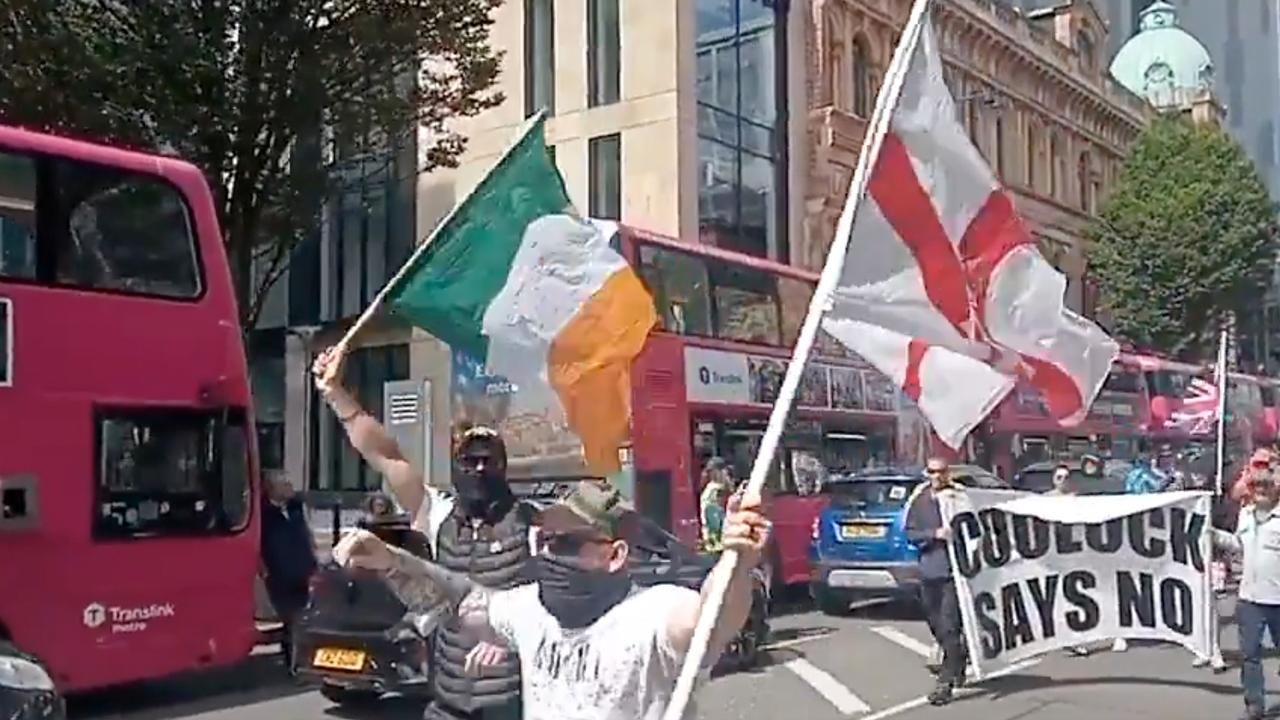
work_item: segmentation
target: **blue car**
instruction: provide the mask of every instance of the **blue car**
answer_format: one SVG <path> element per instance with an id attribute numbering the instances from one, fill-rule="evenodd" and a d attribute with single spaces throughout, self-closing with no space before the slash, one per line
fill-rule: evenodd
<path id="1" fill-rule="evenodd" d="M 829 615 L 846 612 L 852 602 L 862 599 L 884 598 L 916 601 L 919 587 L 918 549 L 906 538 L 905 523 L 909 503 L 924 486 L 922 468 L 882 469 L 828 479 L 821 491 L 830 499 L 815 521 L 810 552 L 811 574 L 810 590 L 818 608 Z M 971 487 L 1008 488 L 998 478 L 981 468 L 961 465 L 952 467 L 952 476 L 960 483 Z"/>

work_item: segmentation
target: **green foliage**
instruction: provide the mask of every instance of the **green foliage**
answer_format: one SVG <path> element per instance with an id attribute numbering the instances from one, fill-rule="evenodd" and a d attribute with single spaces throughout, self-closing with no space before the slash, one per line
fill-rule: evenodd
<path id="1" fill-rule="evenodd" d="M 1218 128 L 1195 126 L 1179 118 L 1162 118 L 1151 126 L 1137 144 L 1098 222 L 1089 230 L 1089 272 L 1100 281 L 1104 306 L 1112 313 L 1115 333 L 1140 345 L 1194 360 L 1206 358 L 1214 345 L 1213 338 L 1227 312 L 1255 313 L 1269 279 L 1277 253 L 1276 210 L 1258 173 L 1241 148 Z"/>
<path id="2" fill-rule="evenodd" d="M 386 148 L 416 148 L 420 171 L 455 164 L 465 140 L 446 126 L 453 117 L 474 115 L 502 100 L 492 89 L 499 70 L 499 54 L 489 46 L 490 13 L 503 0 L 171 0 L 140 2 L 113 0 L 9 0 L 0 7 L 0 41 L 4 70 L 0 75 L 0 121 L 180 156 L 201 166 L 214 189 L 246 329 L 254 327 L 267 289 L 279 278 L 296 243 L 315 226 L 335 175 L 327 165 L 335 151 L 344 158 L 391 155 Z"/>

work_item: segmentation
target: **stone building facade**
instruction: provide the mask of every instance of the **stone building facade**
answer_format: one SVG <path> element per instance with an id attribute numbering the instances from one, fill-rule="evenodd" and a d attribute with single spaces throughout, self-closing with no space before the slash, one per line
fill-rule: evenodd
<path id="1" fill-rule="evenodd" d="M 821 265 L 841 209 L 875 95 L 912 0 L 511 0 L 495 10 L 492 42 L 504 51 L 498 85 L 506 100 L 486 113 L 457 123 L 470 142 L 457 168 L 413 174 L 413 148 L 406 148 L 386 181 L 330 200 L 322 227 L 299 249 L 287 277 L 278 284 L 251 352 L 265 459 L 326 501 L 378 488 L 380 480 L 347 446 L 340 427 L 312 390 L 308 369 L 316 353 L 340 337 L 413 248 L 486 173 L 527 117 L 540 108 L 548 110 L 547 139 L 577 209 L 658 233 L 815 269 Z M 1011 190 L 1046 252 L 1070 276 L 1069 304 L 1091 311 L 1081 245 L 1082 228 L 1117 177 L 1122 156 L 1149 117 L 1148 105 L 1106 78 L 1106 27 L 1089 0 L 1066 0 L 1050 10 L 1022 15 L 1006 0 L 935 0 L 935 26 L 949 65 L 949 79 L 974 138 Z M 381 319 L 361 335 L 347 375 L 373 413 L 383 415 L 383 385 L 413 379 L 421 392 L 423 462 L 432 481 L 447 482 L 451 400 L 459 363 L 447 347 L 418 330 Z"/>
<path id="2" fill-rule="evenodd" d="M 997 0 L 952 0 L 935 4 L 934 27 L 944 54 L 948 82 L 970 135 L 1009 190 L 1044 252 L 1069 278 L 1068 305 L 1092 313 L 1094 301 L 1082 250 L 1083 230 L 1118 177 L 1126 152 L 1153 115 L 1147 103 L 1112 80 L 1107 71 L 1107 25 L 1089 0 L 1071 0 L 1048 10 L 1025 14 Z M 879 86 L 911 4 L 908 0 L 817 0 L 812 3 L 807 47 L 809 144 L 804 243 L 795 250 L 795 262 L 811 266 L 820 265 L 833 236 Z"/>

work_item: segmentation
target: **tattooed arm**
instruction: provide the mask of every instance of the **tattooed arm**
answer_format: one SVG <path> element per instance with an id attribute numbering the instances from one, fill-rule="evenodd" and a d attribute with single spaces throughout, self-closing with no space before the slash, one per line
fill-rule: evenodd
<path id="1" fill-rule="evenodd" d="M 395 547 L 388 547 L 392 559 L 386 574 L 386 581 L 396 595 L 412 612 L 426 612 L 444 609 L 450 614 L 456 614 L 466 628 L 476 634 L 478 638 L 487 642 L 502 642 L 490 626 L 488 610 L 493 591 L 476 583 L 464 574 L 448 570 Z"/>

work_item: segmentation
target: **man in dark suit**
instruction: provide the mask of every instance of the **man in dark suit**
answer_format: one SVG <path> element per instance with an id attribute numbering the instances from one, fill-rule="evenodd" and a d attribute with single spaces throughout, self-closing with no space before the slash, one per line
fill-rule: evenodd
<path id="1" fill-rule="evenodd" d="M 297 616 L 305 607 L 309 599 L 310 580 L 317 568 L 314 540 L 301 499 L 297 497 L 291 484 L 282 474 L 274 473 L 267 478 L 265 500 L 263 505 L 261 553 L 264 582 L 272 604 L 283 625 L 282 647 L 286 665 L 293 673 L 293 624 Z"/>

